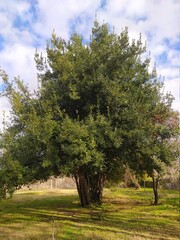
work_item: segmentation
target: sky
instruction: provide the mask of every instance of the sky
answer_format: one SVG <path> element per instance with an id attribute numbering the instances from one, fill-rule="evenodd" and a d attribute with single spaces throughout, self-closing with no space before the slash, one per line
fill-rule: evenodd
<path id="1" fill-rule="evenodd" d="M 35 66 L 34 57 L 36 49 L 40 52 L 45 52 L 47 42 L 50 38 L 53 31 L 55 31 L 56 35 L 67 40 L 74 31 L 83 35 L 84 39 L 89 39 L 95 16 L 100 23 L 107 22 L 114 30 L 118 35 L 127 26 L 129 30 L 129 35 L 130 39 L 138 39 L 141 32 L 142 36 L 142 41 L 146 43 L 148 52 L 150 52 L 151 60 L 151 67 L 156 65 L 158 75 L 164 78 L 165 92 L 171 93 L 175 98 L 172 107 L 176 110 L 180 111 L 180 98 L 179 94 L 180 90 L 180 0 L 0 0 L 0 68 L 6 71 L 10 80 L 18 76 L 28 85 L 30 89 L 37 89 L 37 74 Z M 8 119 L 10 106 L 6 98 L 0 98 L 0 128 L 2 127 L 3 113 L 4 111 Z M 0 79 L 0 93 L 2 90 L 2 79 Z"/>

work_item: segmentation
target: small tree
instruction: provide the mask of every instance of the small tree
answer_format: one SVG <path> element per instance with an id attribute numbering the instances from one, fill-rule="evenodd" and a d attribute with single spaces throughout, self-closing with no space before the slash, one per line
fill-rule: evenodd
<path id="1" fill-rule="evenodd" d="M 156 206 L 158 203 L 158 191 L 159 179 L 161 179 L 163 174 L 164 174 L 166 166 L 170 166 L 173 161 L 178 157 L 178 147 L 177 143 L 179 131 L 179 115 L 178 113 L 173 111 L 169 108 L 169 103 L 166 107 L 166 109 L 164 106 L 164 114 L 159 115 L 160 111 L 159 112 L 155 117 L 154 122 L 154 130 L 152 134 L 153 141 L 152 144 L 152 148 L 154 152 L 151 158 L 152 164 L 150 168 L 149 166 L 149 175 L 152 177 L 153 181 L 153 188 L 155 200 L 154 203 Z"/>
<path id="2" fill-rule="evenodd" d="M 168 100 L 163 106 L 160 104 L 161 108 L 157 107 L 152 114 L 151 118 L 149 120 L 149 125 L 147 124 L 148 128 L 146 131 L 148 135 L 144 138 L 144 142 L 146 142 L 146 145 L 143 144 L 141 148 L 141 156 L 138 162 L 137 170 L 140 174 L 144 171 L 148 173 L 148 174 L 152 179 L 153 184 L 154 200 L 154 204 L 158 206 L 158 191 L 159 181 L 163 176 L 167 167 L 171 165 L 178 156 L 178 143 L 177 145 L 179 130 L 178 124 L 179 120 L 179 114 L 171 109 L 169 103 L 170 100 L 168 95 L 167 100 Z"/>

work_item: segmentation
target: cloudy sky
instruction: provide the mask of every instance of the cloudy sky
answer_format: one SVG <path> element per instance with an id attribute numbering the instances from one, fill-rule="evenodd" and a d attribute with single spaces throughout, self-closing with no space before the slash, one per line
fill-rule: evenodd
<path id="1" fill-rule="evenodd" d="M 53 29 L 58 36 L 68 39 L 72 32 L 75 31 L 83 35 L 85 39 L 89 38 L 92 25 L 96 14 L 99 22 L 107 22 L 110 26 L 114 26 L 115 31 L 118 35 L 126 25 L 129 29 L 129 34 L 131 38 L 138 38 L 140 32 L 142 35 L 142 40 L 147 42 L 147 48 L 151 53 L 151 61 L 153 66 L 156 63 L 158 74 L 164 77 L 165 81 L 165 91 L 171 92 L 175 98 L 173 105 L 174 110 L 180 110 L 179 92 L 180 86 L 180 23 L 180 0 L 0 0 L 0 67 L 6 71 L 10 79 L 18 75 L 27 83 L 31 89 L 37 88 L 36 71 L 34 61 L 34 55 L 36 47 L 40 51 L 44 51 L 46 46 L 47 41 L 51 36 Z M 0 98 L 0 124 L 2 121 L 2 112 L 5 111 L 7 116 L 9 106 L 6 99 Z M 0 92 L 2 82 L 0 78 Z"/>

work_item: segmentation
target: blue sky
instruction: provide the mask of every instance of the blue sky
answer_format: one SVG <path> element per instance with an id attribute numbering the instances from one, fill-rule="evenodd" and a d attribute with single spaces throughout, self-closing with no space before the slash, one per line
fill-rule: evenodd
<path id="1" fill-rule="evenodd" d="M 0 3 L 0 67 L 6 71 L 10 79 L 18 75 L 28 84 L 31 89 L 37 89 L 36 71 L 34 61 L 34 55 L 36 47 L 40 51 L 44 52 L 47 41 L 51 36 L 53 28 L 57 35 L 67 39 L 74 30 L 83 35 L 85 39 L 89 39 L 91 29 L 96 14 L 99 22 L 106 22 L 113 27 L 118 35 L 126 25 L 129 29 L 129 34 L 130 38 L 138 38 L 140 32 L 142 35 L 142 40 L 147 42 L 147 50 L 151 52 L 151 67 L 156 63 L 158 74 L 164 77 L 165 81 L 165 91 L 172 93 L 175 98 L 173 105 L 173 109 L 180 110 L 179 90 L 180 86 L 180 78 L 179 74 L 180 62 L 180 0 L 92 0 L 20 0 L 2 0 Z M 5 98 L 0 98 L 0 123 L 2 119 L 2 111 L 6 111 L 8 116 L 9 104 Z M 2 82 L 0 78 L 0 87 Z"/>

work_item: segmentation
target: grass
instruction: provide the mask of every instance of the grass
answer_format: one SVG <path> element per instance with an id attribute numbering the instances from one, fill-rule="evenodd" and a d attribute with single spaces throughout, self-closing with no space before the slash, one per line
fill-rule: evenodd
<path id="1" fill-rule="evenodd" d="M 13 240 L 51 240 L 53 229 L 54 231 L 55 240 L 132 240 L 141 240 L 148 239 L 155 240 L 157 239 L 162 240 L 179 239 L 180 235 L 179 220 L 179 195 L 177 191 L 160 191 L 160 204 L 157 206 L 152 205 L 153 199 L 152 190 L 146 189 L 135 190 L 133 189 L 113 189 L 104 191 L 104 200 L 102 206 L 92 206 L 88 208 L 81 208 L 79 202 L 77 194 L 75 190 L 39 191 L 19 191 L 14 195 L 12 199 L 0 201 L 0 239 Z"/>

